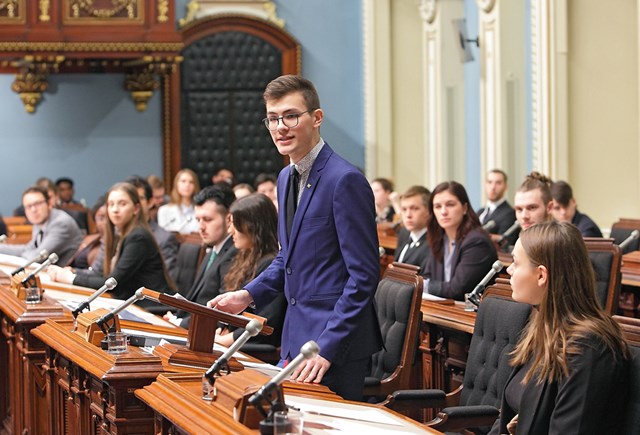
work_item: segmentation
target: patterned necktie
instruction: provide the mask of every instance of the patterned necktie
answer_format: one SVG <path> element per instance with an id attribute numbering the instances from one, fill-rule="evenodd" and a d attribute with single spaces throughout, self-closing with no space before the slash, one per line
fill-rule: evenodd
<path id="1" fill-rule="evenodd" d="M 287 198 L 286 220 L 287 226 L 287 234 L 290 238 L 294 218 L 297 207 L 298 194 L 299 188 L 299 174 L 295 167 L 292 164 L 290 171 L 289 186 Z"/>

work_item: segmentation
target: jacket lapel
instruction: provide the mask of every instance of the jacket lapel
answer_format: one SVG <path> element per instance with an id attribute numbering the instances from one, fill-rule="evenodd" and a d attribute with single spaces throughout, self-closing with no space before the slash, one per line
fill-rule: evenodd
<path id="1" fill-rule="evenodd" d="M 295 214 L 288 247 L 288 257 L 290 257 L 292 253 L 302 221 L 311 200 L 315 192 L 321 177 L 321 173 L 333 151 L 326 142 L 321 150 L 312 167 L 308 179 L 303 187 L 303 191 Z"/>

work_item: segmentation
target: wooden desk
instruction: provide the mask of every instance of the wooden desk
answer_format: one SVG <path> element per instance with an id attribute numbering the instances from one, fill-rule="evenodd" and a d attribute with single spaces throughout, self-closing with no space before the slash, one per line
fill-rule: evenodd
<path id="1" fill-rule="evenodd" d="M 21 434 L 25 430 L 29 433 L 46 433 L 47 421 L 48 400 L 44 386 L 45 374 L 42 368 L 45 358 L 45 346 L 33 334 L 34 329 L 49 319 L 57 319 L 70 318 L 70 314 L 64 310 L 58 303 L 45 296 L 40 304 L 30 305 L 16 298 L 15 294 L 4 286 L 0 286 L 0 319 L 2 335 L 0 342 L 0 421 L 2 425 L 0 429 L 6 433 Z"/>
<path id="2" fill-rule="evenodd" d="M 162 374 L 151 385 L 136 391 L 136 395 L 150 407 L 155 410 L 155 433 L 162 434 L 178 433 L 191 434 L 256 434 L 258 430 L 251 430 L 237 422 L 226 413 L 220 410 L 212 403 L 201 399 L 202 384 L 200 375 L 188 374 Z M 346 431 L 342 433 L 364 433 L 367 429 L 378 432 L 397 433 L 441 434 L 441 432 L 428 428 L 412 420 L 384 408 L 380 408 L 374 405 L 343 401 L 336 399 L 332 401 L 323 398 L 324 403 L 342 403 L 344 407 L 356 406 L 359 408 L 368 407 L 382 412 L 398 424 L 393 426 L 379 423 L 368 423 L 364 429 Z M 338 418 L 305 414 L 305 433 L 314 434 L 320 434 L 327 433 L 332 424 L 336 427 Z M 356 425 L 356 420 L 348 420 Z"/>

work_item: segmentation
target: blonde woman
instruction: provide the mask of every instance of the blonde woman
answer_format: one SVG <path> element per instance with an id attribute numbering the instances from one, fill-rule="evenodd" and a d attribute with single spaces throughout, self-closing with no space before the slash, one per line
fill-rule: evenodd
<path id="1" fill-rule="evenodd" d="M 199 182 L 196 173 L 189 169 L 182 169 L 175 175 L 169 203 L 159 207 L 157 217 L 159 226 L 168 231 L 176 232 L 187 234 L 198 231 L 198 224 L 195 219 L 195 214 L 193 198 L 200 189 Z"/>

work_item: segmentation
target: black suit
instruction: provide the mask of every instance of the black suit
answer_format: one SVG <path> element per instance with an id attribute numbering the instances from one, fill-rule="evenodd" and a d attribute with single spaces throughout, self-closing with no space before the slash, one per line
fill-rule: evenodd
<path id="1" fill-rule="evenodd" d="M 619 356 L 615 357 L 603 342 L 593 335 L 578 343 L 582 354 L 569 358 L 569 377 L 550 383 L 537 384 L 535 378 L 524 386 L 518 412 L 517 435 L 531 435 L 563 435 L 578 434 L 582 435 L 619 434 L 625 411 L 629 371 L 629 364 Z M 503 395 L 500 417 L 489 434 L 500 434 L 507 433 L 506 426 L 516 414 Z M 517 371 L 521 367 L 517 367 L 510 376 L 507 386 Z"/>
<path id="2" fill-rule="evenodd" d="M 577 209 L 571 223 L 577 227 L 580 231 L 583 237 L 603 237 L 603 236 L 598 226 L 587 215 L 580 213 Z"/>
<path id="3" fill-rule="evenodd" d="M 205 306 L 207 302 L 217 296 L 221 291 L 224 277 L 230 267 L 231 263 L 237 252 L 237 251 L 230 236 L 225 242 L 209 267 L 207 270 L 207 266 L 210 257 L 213 251 L 209 252 L 203 259 L 197 277 L 188 293 L 184 297 L 190 301 Z M 183 319 L 180 326 L 188 329 L 190 322 L 190 314 L 181 310 L 177 310 L 176 317 Z"/>
<path id="4" fill-rule="evenodd" d="M 412 241 L 409 231 L 402 227 L 398 235 L 398 242 L 394 257 L 394 261 L 399 261 L 400 256 L 406 245 L 410 245 L 407 250 L 402 261 L 404 263 L 414 265 L 420 268 L 419 273 L 423 276 L 426 272 L 427 264 L 432 252 L 427 241 L 427 233 L 423 234 L 417 242 L 411 248 Z"/>
<path id="5" fill-rule="evenodd" d="M 505 200 L 491 213 L 484 217 L 481 221 L 483 225 L 492 220 L 496 222 L 496 226 L 488 231 L 490 234 L 502 234 L 508 230 L 512 226 L 516 219 L 515 211 L 511 205 Z M 508 238 L 508 244 L 513 245 L 518 237 L 518 231 Z M 477 211 L 478 216 L 481 216 L 485 209 L 485 206 Z"/>
<path id="6" fill-rule="evenodd" d="M 480 228 L 476 228 L 468 233 L 455 248 L 452 259 L 451 276 L 449 281 L 444 281 L 444 262 L 437 260 L 432 254 L 427 265 L 426 278 L 430 279 L 427 288 L 430 294 L 437 296 L 459 300 L 463 300 L 465 293 L 471 292 L 474 288 L 490 270 L 493 264 L 497 259 L 497 254 L 493 243 L 485 231 Z"/>

